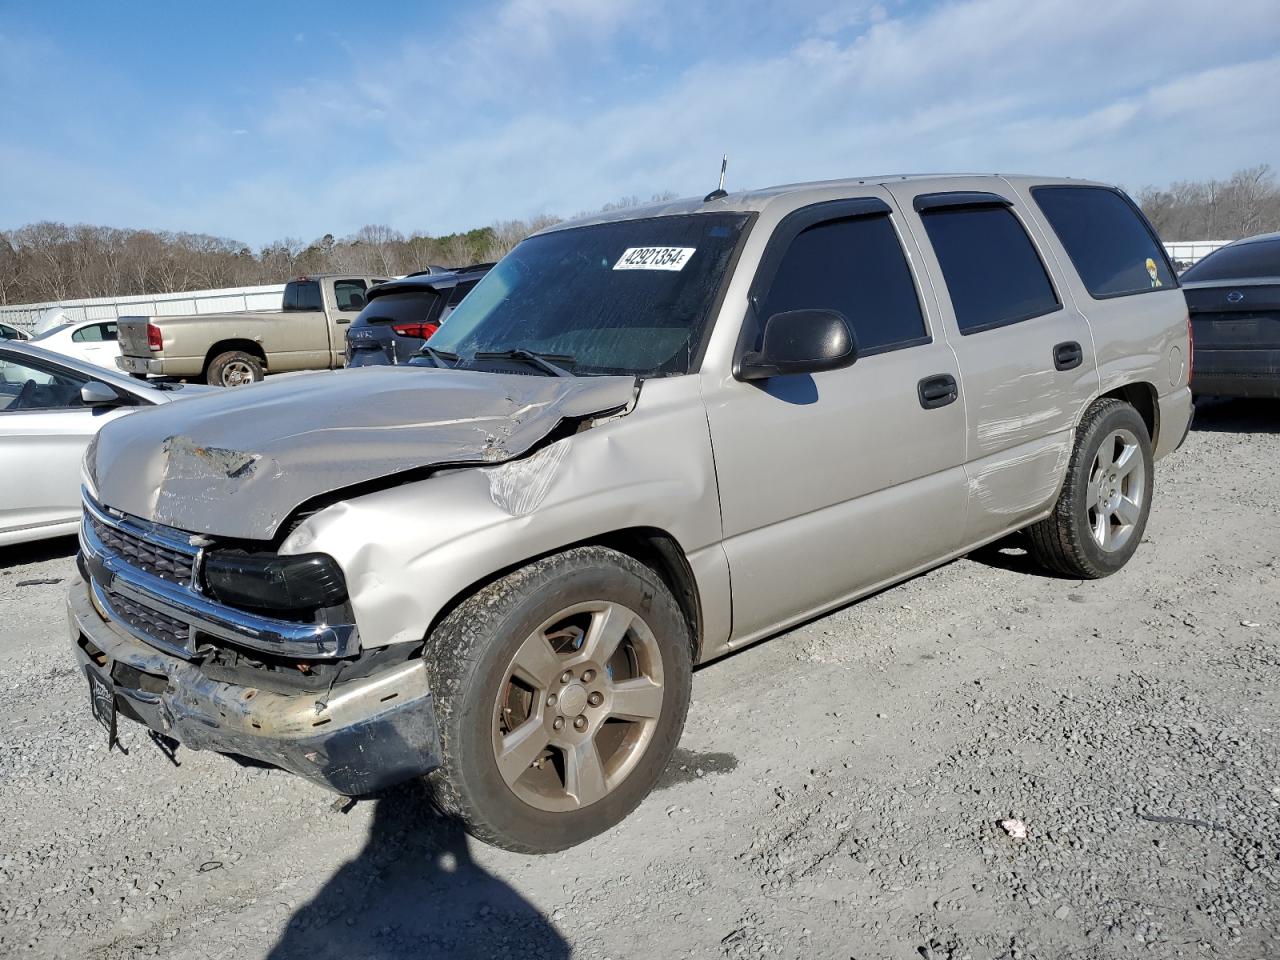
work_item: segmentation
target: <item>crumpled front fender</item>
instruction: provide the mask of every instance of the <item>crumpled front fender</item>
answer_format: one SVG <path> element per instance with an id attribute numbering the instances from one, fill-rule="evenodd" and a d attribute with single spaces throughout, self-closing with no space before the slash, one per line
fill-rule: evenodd
<path id="1" fill-rule="evenodd" d="M 562 548 L 629 528 L 654 528 L 670 535 L 684 552 L 693 572 L 702 608 L 704 650 L 720 646 L 729 631 L 728 567 L 722 547 L 718 499 L 707 421 L 693 377 L 646 382 L 641 403 L 631 412 L 543 446 L 528 456 L 496 466 L 445 469 L 431 477 L 337 503 L 307 519 L 283 542 L 282 553 L 324 552 L 336 558 L 344 571 L 363 647 L 421 640 L 442 609 L 472 586 L 498 572 Z"/>

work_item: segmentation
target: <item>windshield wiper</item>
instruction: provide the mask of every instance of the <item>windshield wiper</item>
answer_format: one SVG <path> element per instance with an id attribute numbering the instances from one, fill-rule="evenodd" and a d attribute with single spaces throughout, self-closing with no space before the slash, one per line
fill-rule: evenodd
<path id="1" fill-rule="evenodd" d="M 538 368 L 551 375 L 559 377 L 573 377 L 574 375 L 558 364 L 573 364 L 577 361 L 573 356 L 541 353 L 522 348 L 515 348 L 501 351 L 482 351 L 474 354 L 474 360 L 520 360 Z"/>
<path id="2" fill-rule="evenodd" d="M 455 363 L 460 359 L 458 355 L 445 351 L 441 351 L 424 344 L 419 352 L 428 355 L 438 368 L 450 369 L 450 363 Z"/>

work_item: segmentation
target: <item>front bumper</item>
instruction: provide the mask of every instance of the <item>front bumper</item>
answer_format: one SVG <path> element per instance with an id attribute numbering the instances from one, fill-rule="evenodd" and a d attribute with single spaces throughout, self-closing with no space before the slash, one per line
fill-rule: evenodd
<path id="1" fill-rule="evenodd" d="M 440 749 L 433 702 L 423 661 L 413 660 L 367 678 L 336 684 L 328 694 L 285 694 L 207 679 L 196 664 L 160 651 L 116 628 L 98 609 L 84 580 L 74 577 L 68 593 L 68 624 L 73 651 L 83 671 L 93 671 L 114 686 L 119 712 L 193 749 L 241 755 L 274 765 L 341 794 L 352 796 L 367 794 L 423 774 L 438 766 Z"/>

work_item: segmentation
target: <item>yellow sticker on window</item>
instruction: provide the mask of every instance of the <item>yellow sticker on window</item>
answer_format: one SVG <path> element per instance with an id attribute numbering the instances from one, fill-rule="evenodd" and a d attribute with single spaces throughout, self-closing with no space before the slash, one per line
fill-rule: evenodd
<path id="1" fill-rule="evenodd" d="M 1151 288 L 1162 287 L 1162 282 L 1158 276 L 1157 265 L 1153 258 L 1148 257 L 1145 262 L 1146 269 L 1151 281 Z"/>

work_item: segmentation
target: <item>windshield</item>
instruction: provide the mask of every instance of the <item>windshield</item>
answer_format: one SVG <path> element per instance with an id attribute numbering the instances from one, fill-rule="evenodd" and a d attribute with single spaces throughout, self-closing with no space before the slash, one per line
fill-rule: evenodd
<path id="1" fill-rule="evenodd" d="M 658 376 L 688 374 L 699 354 L 708 328 L 709 314 L 750 215 L 743 214 L 694 214 L 615 222 L 556 231 L 526 239 L 485 276 L 449 316 L 429 342 L 433 350 L 459 356 L 464 367 L 476 362 L 476 354 L 521 349 L 565 359 L 556 361 L 575 375 L 610 374 Z"/>
<path id="2" fill-rule="evenodd" d="M 1181 281 L 1188 282 L 1280 277 L 1280 238 L 1225 246 L 1210 254 L 1182 274 Z"/>

